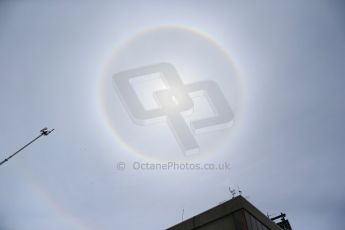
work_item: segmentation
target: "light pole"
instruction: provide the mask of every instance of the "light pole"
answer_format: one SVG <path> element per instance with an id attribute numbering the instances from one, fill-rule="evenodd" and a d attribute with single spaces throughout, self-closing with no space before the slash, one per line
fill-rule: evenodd
<path id="1" fill-rule="evenodd" d="M 0 162 L 0 166 L 9 160 L 20 152 L 27 147 L 37 140 L 41 137 L 44 136 L 48 136 L 52 131 L 53 133 L 54 129 L 50 130 L 47 129 L 49 128 L 45 128 L 40 131 L 40 135 L 35 138 L 27 144 L 11 155 L 2 161 Z"/>

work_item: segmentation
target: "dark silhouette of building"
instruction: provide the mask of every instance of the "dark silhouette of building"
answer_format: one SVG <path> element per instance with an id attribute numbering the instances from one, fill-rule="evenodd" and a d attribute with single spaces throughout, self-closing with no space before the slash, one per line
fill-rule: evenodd
<path id="1" fill-rule="evenodd" d="M 233 230 L 282 230 L 282 228 L 275 223 L 264 214 L 261 212 L 244 198 L 242 196 L 238 196 L 207 211 L 184 221 L 172 227 L 166 230 Z"/>
<path id="2" fill-rule="evenodd" d="M 282 230 L 292 230 L 291 226 L 288 220 L 284 218 L 286 217 L 286 214 L 285 213 L 281 213 L 281 214 L 273 218 L 270 219 L 273 221 L 278 220 L 280 217 L 280 221 L 276 224 L 281 227 Z"/>

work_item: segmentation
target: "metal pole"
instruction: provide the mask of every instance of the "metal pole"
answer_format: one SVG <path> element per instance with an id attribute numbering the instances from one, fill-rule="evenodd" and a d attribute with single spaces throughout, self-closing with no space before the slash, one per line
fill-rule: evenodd
<path id="1" fill-rule="evenodd" d="M 49 131 L 47 128 L 45 128 L 41 130 L 41 134 L 35 138 L 27 144 L 11 155 L 2 161 L 0 162 L 0 166 L 9 160 L 20 152 L 27 147 L 37 140 L 41 137 L 43 136 L 47 136 L 52 132 L 55 130 L 53 129 Z"/>

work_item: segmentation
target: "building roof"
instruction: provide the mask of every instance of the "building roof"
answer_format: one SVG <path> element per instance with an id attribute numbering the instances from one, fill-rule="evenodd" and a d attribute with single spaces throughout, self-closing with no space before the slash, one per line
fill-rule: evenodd
<path id="1" fill-rule="evenodd" d="M 202 213 L 184 221 L 166 230 L 191 230 L 195 229 L 200 228 L 207 225 L 212 222 L 215 222 L 224 218 L 228 216 L 232 216 L 236 213 L 244 210 L 262 224 L 268 229 L 273 230 L 281 230 L 281 228 L 272 221 L 264 214 L 244 198 L 242 196 L 238 196 L 234 198 L 208 210 Z M 242 229 L 253 229 L 249 227 L 247 227 Z"/>

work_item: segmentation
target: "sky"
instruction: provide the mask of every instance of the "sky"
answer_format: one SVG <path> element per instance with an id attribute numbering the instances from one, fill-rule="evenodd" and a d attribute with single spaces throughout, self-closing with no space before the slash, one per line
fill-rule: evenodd
<path id="1" fill-rule="evenodd" d="M 279 1 L 275 0 L 161 1 L 146 0 L 140 1 L 11 1 L 1 0 L 0 5 L 0 141 L 0 159 L 2 160 L 38 135 L 40 130 L 45 126 L 56 129 L 51 135 L 42 138 L 0 167 L 0 230 L 61 229 L 71 230 L 114 229 L 165 229 L 180 222 L 182 217 L 189 218 L 231 198 L 229 187 L 241 190 L 244 196 L 265 214 L 276 215 L 285 212 L 294 229 L 341 229 L 345 205 L 344 163 L 345 159 L 345 92 L 343 88 L 345 81 L 345 4 L 340 0 Z M 235 120 L 230 128 L 196 136 L 202 150 L 199 155 L 190 157 L 181 153 L 166 121 L 155 125 L 139 126 L 132 121 L 110 82 L 114 73 L 166 61 L 175 65 L 185 84 L 205 80 L 212 80 L 217 83 L 234 112 Z M 215 170 L 151 170 L 134 168 L 134 162 L 160 164 L 167 162 L 198 164 L 229 164 L 231 169 Z"/>

